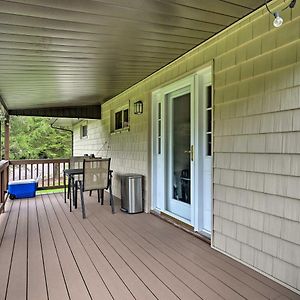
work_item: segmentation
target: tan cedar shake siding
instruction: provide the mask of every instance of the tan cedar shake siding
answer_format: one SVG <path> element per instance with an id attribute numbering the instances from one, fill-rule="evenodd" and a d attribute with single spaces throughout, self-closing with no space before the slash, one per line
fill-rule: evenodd
<path id="1" fill-rule="evenodd" d="M 300 54 L 299 25 L 300 9 L 299 4 L 293 12 L 288 11 L 284 14 L 285 24 L 277 30 L 271 26 L 265 14 L 254 21 L 246 20 L 240 29 L 223 40 L 223 53 L 215 59 L 215 103 L 214 162 L 214 246 L 223 251 L 299 290 L 300 286 L 300 137 L 300 79 Z"/>
<path id="2" fill-rule="evenodd" d="M 141 115 L 135 115 L 133 112 L 133 102 L 130 106 L 130 129 L 113 134 L 110 131 L 110 114 L 121 106 L 128 104 L 129 98 L 125 97 L 124 101 L 120 100 L 109 101 L 102 106 L 102 121 L 88 121 L 88 139 L 80 139 L 80 122 L 74 129 L 74 155 L 93 154 L 102 157 L 112 157 L 111 166 L 113 172 L 113 194 L 120 199 L 121 196 L 120 175 L 127 173 L 137 173 L 145 176 L 144 195 L 146 202 L 146 210 L 149 210 L 147 205 L 149 196 L 148 195 L 148 156 L 150 152 L 148 148 L 148 142 L 149 138 L 148 131 L 149 127 L 148 122 L 148 108 L 146 103 L 144 103 L 144 113 Z"/>
<path id="3" fill-rule="evenodd" d="M 102 120 L 89 122 L 88 139 L 80 139 L 78 125 L 75 129 L 75 154 L 96 153 L 107 140 L 107 145 L 98 154 L 111 156 L 115 173 L 136 172 L 146 176 L 146 189 L 147 201 L 146 206 L 149 211 L 150 205 L 151 137 L 151 91 L 191 74 L 208 64 L 213 64 L 214 82 L 214 195 L 213 203 L 214 209 L 213 237 L 212 242 L 214 247 L 299 291 L 300 291 L 300 38 L 300 2 L 296 7 L 283 13 L 284 24 L 277 29 L 272 26 L 273 17 L 263 8 L 186 54 L 176 61 L 103 105 Z M 110 136 L 110 111 L 126 104 L 131 99 L 130 131 Z M 134 100 L 143 100 L 145 112 L 138 116 L 132 114 Z M 120 195 L 119 179 L 116 175 L 114 183 L 114 193 Z M 275 1 L 269 6 L 282 5 L 284 1 Z"/>

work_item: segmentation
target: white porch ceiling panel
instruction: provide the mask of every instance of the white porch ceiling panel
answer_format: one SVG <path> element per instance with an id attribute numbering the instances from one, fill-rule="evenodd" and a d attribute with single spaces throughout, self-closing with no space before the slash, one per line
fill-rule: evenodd
<path id="1" fill-rule="evenodd" d="M 89 105 L 101 103 L 124 90 L 167 64 L 202 42 L 262 5 L 264 0 L 233 0 L 229 1 L 213 0 L 76 0 L 0 0 L 0 93 L 9 109 L 19 109 L 47 107 Z"/>

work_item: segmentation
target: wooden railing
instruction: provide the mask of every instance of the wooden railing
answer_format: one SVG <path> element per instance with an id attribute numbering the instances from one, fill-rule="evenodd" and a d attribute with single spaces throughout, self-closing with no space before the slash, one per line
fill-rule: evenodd
<path id="1" fill-rule="evenodd" d="M 63 170 L 69 167 L 69 159 L 39 159 L 35 160 L 11 160 L 9 163 L 9 180 L 38 179 L 38 189 L 55 189 L 64 187 L 63 174 Z"/>
<path id="2" fill-rule="evenodd" d="M 0 202 L 0 212 L 1 214 L 4 210 L 5 202 L 7 197 L 6 196 L 7 187 L 8 179 L 8 175 L 9 161 L 3 160 L 1 161 L 0 162 Z"/>

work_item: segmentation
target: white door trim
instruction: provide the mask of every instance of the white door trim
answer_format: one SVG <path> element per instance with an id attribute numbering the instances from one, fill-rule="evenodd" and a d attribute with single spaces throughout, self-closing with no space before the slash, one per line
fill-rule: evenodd
<path id="1" fill-rule="evenodd" d="M 151 209 L 163 212 L 183 222 L 193 226 L 195 231 L 198 231 L 210 237 L 210 232 L 203 231 L 204 217 L 203 212 L 204 204 L 204 174 L 203 176 L 206 145 L 204 137 L 205 133 L 205 113 L 203 95 L 204 85 L 205 81 L 204 78 L 208 79 L 212 85 L 212 67 L 208 66 L 198 72 L 178 81 L 156 90 L 152 94 L 152 158 L 151 174 L 152 180 L 152 184 L 151 188 L 152 194 Z M 164 104 L 166 95 L 172 92 L 189 85 L 191 86 L 191 98 L 195 100 L 191 102 L 191 108 L 193 115 L 191 113 L 191 135 L 193 131 L 194 140 L 192 144 L 194 147 L 194 156 L 193 167 L 191 170 L 191 178 L 194 178 L 194 184 L 191 185 L 191 221 L 189 222 L 185 219 L 179 217 L 166 210 L 166 187 L 168 186 L 166 180 L 166 149 L 165 124 L 161 121 L 161 153 L 157 155 L 158 140 L 157 139 L 158 125 L 157 120 L 158 108 L 158 103 L 161 103 L 161 114 L 164 116 L 166 112 Z M 212 223 L 212 194 L 206 201 L 210 201 L 211 205 L 211 213 L 210 215 Z M 164 170 L 164 172 L 158 176 L 157 169 Z M 211 165 L 211 187 L 213 174 Z M 211 232 L 213 227 L 211 225 Z M 192 169 L 194 172 L 192 175 Z"/>
<path id="2" fill-rule="evenodd" d="M 164 118 L 164 122 L 160 122 L 161 132 L 161 151 L 158 155 L 158 149 L 159 145 L 158 141 L 157 134 L 159 130 L 158 119 L 158 106 L 160 103 L 160 107 L 162 116 L 166 115 L 165 101 L 165 97 L 169 94 L 174 91 L 185 87 L 191 85 L 191 92 L 195 89 L 193 88 L 194 80 L 194 75 L 192 75 L 157 90 L 152 93 L 152 168 L 151 166 L 152 172 L 151 176 L 152 182 L 151 192 L 152 194 L 151 209 L 161 211 L 174 217 L 179 217 L 176 215 L 174 215 L 166 210 L 166 189 L 167 185 L 166 166 L 166 148 L 167 146 L 165 132 L 165 120 Z M 181 222 L 182 221 L 188 224 L 192 223 L 182 218 Z M 161 170 L 161 176 L 157 176 L 159 172 L 157 170 Z M 191 98 L 193 95 L 191 94 Z"/>
<path id="3" fill-rule="evenodd" d="M 190 149 L 191 146 L 194 145 L 194 102 L 194 84 L 193 80 L 190 80 L 185 87 L 180 88 L 173 91 L 169 93 L 165 94 L 165 99 L 168 115 L 166 119 L 167 123 L 167 148 L 168 158 L 167 165 L 166 174 L 168 178 L 167 197 L 167 206 L 166 211 L 180 217 L 185 220 L 187 224 L 192 224 L 193 222 L 192 218 L 193 216 L 192 212 L 194 203 L 193 198 L 193 193 L 195 181 L 194 180 L 194 162 L 189 157 L 190 171 L 190 204 L 174 199 L 173 194 L 173 144 L 174 146 L 173 139 L 173 114 L 169 113 L 174 109 L 174 104 L 173 99 L 185 95 L 189 94 L 190 111 L 189 114 L 190 121 L 189 125 L 190 129 L 190 133 L 189 148 L 185 149 L 186 150 Z"/>
<path id="4" fill-rule="evenodd" d="M 211 163 L 211 172 L 210 187 L 205 186 L 205 176 L 204 171 L 207 166 L 207 157 L 206 153 L 207 149 L 206 134 L 205 135 L 206 129 L 207 116 L 206 113 L 206 92 L 205 90 L 207 86 L 212 85 L 212 67 L 210 66 L 198 71 L 195 75 L 195 112 L 196 116 L 197 124 L 195 131 L 195 142 L 198 146 L 197 149 L 197 153 L 195 153 L 195 180 L 198 184 L 199 187 L 197 195 L 195 195 L 195 201 L 197 201 L 197 205 L 195 207 L 195 219 L 194 230 L 200 232 L 209 237 L 211 236 L 211 232 L 204 230 L 204 208 L 205 206 L 204 201 L 210 201 L 211 207 L 211 211 L 209 217 L 212 221 L 212 209 L 213 195 L 206 192 L 208 188 L 212 193 L 212 184 L 213 180 L 212 175 L 213 174 L 212 169 L 213 167 Z M 212 232 L 212 224 L 210 223 L 210 229 Z M 212 130 L 213 133 L 213 127 Z M 213 154 L 213 148 L 212 151 Z M 212 158 L 211 161 L 212 164 Z"/>

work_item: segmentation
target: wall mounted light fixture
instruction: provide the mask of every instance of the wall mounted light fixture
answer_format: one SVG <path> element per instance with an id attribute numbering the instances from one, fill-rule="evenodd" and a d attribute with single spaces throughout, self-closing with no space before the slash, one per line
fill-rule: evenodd
<path id="1" fill-rule="evenodd" d="M 268 4 L 267 5 L 268 0 L 265 0 L 265 5 L 269 13 L 274 16 L 273 26 L 277 28 L 281 26 L 283 23 L 283 19 L 280 15 L 281 12 L 289 8 L 291 9 L 295 7 L 296 3 L 296 0 L 292 0 L 287 6 L 280 11 L 275 11 L 274 13 L 269 9 Z"/>
<path id="2" fill-rule="evenodd" d="M 137 100 L 134 104 L 134 114 L 142 114 L 143 112 L 143 103 L 140 99 L 138 102 Z"/>

